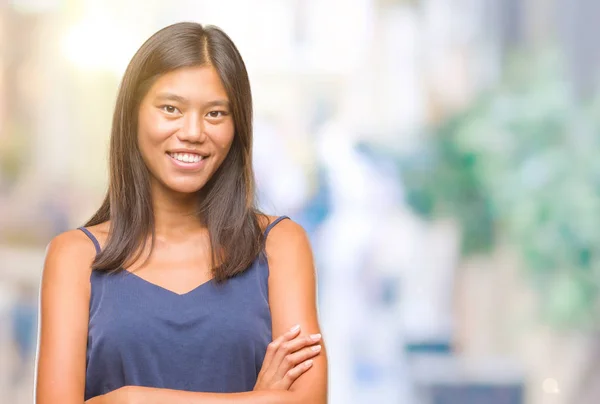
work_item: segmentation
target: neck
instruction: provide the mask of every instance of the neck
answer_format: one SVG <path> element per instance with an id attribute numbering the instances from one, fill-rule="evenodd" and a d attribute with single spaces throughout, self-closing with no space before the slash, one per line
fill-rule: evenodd
<path id="1" fill-rule="evenodd" d="M 201 222 L 196 215 L 197 203 L 197 195 L 193 194 L 184 194 L 184 195 L 154 190 L 153 193 L 153 204 L 155 227 L 156 236 L 161 239 L 170 238 L 181 236 L 187 236 L 205 229 Z"/>

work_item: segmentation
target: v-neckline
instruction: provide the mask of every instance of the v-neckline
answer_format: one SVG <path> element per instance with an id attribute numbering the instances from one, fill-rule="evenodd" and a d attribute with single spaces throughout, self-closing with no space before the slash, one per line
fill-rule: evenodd
<path id="1" fill-rule="evenodd" d="M 188 291 L 184 293 L 179 293 L 167 288 L 160 285 L 152 282 L 128 270 L 121 268 L 121 270 L 127 275 L 132 275 L 136 279 L 140 281 L 144 284 L 148 285 L 156 289 L 160 290 L 177 297 L 184 297 L 189 295 L 198 290 L 203 288 L 203 287 L 208 285 L 214 283 L 214 278 L 207 280 Z"/>

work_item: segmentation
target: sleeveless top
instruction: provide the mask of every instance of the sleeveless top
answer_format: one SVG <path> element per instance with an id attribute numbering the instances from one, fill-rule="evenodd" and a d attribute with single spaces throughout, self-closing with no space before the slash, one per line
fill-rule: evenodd
<path id="1" fill-rule="evenodd" d="M 130 385 L 200 392 L 213 392 L 230 393 L 248 391 L 253 389 L 265 355 L 267 346 L 272 340 L 271 317 L 268 299 L 268 263 L 263 251 L 245 272 L 220 284 L 210 280 L 187 293 L 181 295 L 145 280 L 125 270 L 112 274 L 92 270 L 86 366 L 85 400 Z M 91 232 L 83 227 L 79 227 L 92 240 L 99 254 L 101 246 Z M 265 229 L 265 238 L 275 225 L 287 216 L 278 218 Z"/>

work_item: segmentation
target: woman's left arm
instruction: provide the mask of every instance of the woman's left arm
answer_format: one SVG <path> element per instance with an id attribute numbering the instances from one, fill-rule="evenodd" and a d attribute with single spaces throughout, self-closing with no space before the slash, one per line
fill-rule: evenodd
<path id="1" fill-rule="evenodd" d="M 269 300 L 272 317 L 272 327 L 273 335 L 280 335 L 295 324 L 301 324 L 302 334 L 313 334 L 321 332 L 317 315 L 316 292 L 316 276 L 313 256 L 307 234 L 301 226 L 290 220 L 284 220 L 273 227 L 267 239 L 266 249 L 269 263 Z M 328 387 L 327 360 L 323 338 L 321 341 L 322 349 L 319 355 L 313 359 L 313 367 L 294 382 L 289 390 L 294 396 L 294 401 L 299 403 L 326 404 Z"/>

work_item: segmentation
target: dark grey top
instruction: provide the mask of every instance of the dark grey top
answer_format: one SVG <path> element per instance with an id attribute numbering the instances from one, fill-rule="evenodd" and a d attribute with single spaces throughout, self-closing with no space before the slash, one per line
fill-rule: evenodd
<path id="1" fill-rule="evenodd" d="M 129 271 L 121 271 L 115 274 L 93 271 L 91 277 L 91 297 L 90 302 L 85 395 L 86 400 L 124 386 L 131 385 L 201 392 L 222 392 L 227 393 L 252 391 L 268 345 L 272 341 L 271 318 L 268 300 L 268 264 L 264 254 L 260 254 L 245 272 L 219 285 L 211 280 L 182 295 L 173 292 L 147 281 Z M 79 228 L 91 238 L 99 253 L 99 243 L 87 229 Z M 265 235 L 280 221 L 288 217 L 282 215 L 265 230 Z"/>

